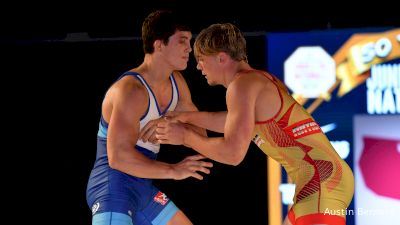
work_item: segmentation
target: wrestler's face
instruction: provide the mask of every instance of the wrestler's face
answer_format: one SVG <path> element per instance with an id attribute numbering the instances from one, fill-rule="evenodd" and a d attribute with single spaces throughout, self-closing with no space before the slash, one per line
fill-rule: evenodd
<path id="1" fill-rule="evenodd" d="M 162 44 L 162 49 L 161 53 L 165 56 L 167 63 L 173 67 L 173 70 L 182 70 L 186 69 L 188 60 L 189 60 L 189 54 L 192 50 L 190 42 L 192 36 L 191 32 L 185 31 L 177 31 L 176 33 L 169 38 L 169 41 L 167 45 Z"/>
<path id="2" fill-rule="evenodd" d="M 207 80 L 208 84 L 212 86 L 220 84 L 218 74 L 220 74 L 220 63 L 219 56 L 217 55 L 203 55 L 199 54 L 197 57 L 197 69 L 200 70 Z"/>

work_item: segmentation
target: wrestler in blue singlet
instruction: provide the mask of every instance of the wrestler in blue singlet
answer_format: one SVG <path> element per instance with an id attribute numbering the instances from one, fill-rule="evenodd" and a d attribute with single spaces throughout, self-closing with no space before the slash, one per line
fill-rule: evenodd
<path id="1" fill-rule="evenodd" d="M 93 217 L 92 225 L 109 224 L 119 224 L 127 225 L 131 224 L 140 225 L 159 225 L 166 224 L 178 210 L 174 203 L 170 200 L 152 184 L 152 180 L 148 179 L 135 177 L 109 167 L 107 152 L 107 135 L 108 123 L 101 117 L 98 134 L 96 161 L 90 175 L 88 183 L 86 196 L 88 205 L 92 209 Z M 149 100 L 148 108 L 145 114 L 140 121 L 140 130 L 150 121 L 159 118 L 169 111 L 173 111 L 178 103 L 179 95 L 178 88 L 174 77 L 171 73 L 170 78 L 172 89 L 172 99 L 165 111 L 161 112 L 154 94 L 150 87 L 140 74 L 133 72 L 125 72 L 119 79 L 125 76 L 134 76 L 145 86 L 148 92 Z M 138 140 L 136 145 L 136 149 L 149 158 L 155 160 L 159 151 L 160 145 Z"/>

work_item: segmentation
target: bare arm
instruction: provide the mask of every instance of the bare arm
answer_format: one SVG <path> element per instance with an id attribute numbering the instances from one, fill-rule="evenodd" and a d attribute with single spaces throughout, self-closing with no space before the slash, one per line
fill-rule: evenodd
<path id="1" fill-rule="evenodd" d="M 175 111 L 180 112 L 185 111 L 194 112 L 198 112 L 197 108 L 194 104 L 192 100 L 190 91 L 184 78 L 181 73 L 177 72 L 174 73 L 176 79 L 180 94 L 180 98 L 177 106 L 175 110 Z M 191 129 L 201 135 L 206 136 L 207 136 L 206 130 L 202 127 L 196 126 L 195 124 L 191 124 L 195 126 L 185 126 L 190 129 Z"/>
<path id="2" fill-rule="evenodd" d="M 161 134 L 157 136 L 161 143 L 166 143 L 179 144 L 180 141 L 207 157 L 216 161 L 227 164 L 238 165 L 244 158 L 247 152 L 251 140 L 255 122 L 255 104 L 259 89 L 252 86 L 249 80 L 245 79 L 246 80 L 236 80 L 228 87 L 227 94 L 227 103 L 228 111 L 224 128 L 224 137 L 220 137 L 210 138 L 202 136 L 188 129 L 183 130 L 183 140 L 175 139 L 181 136 L 175 134 L 169 130 L 174 128 L 166 124 L 158 124 L 160 125 L 156 132 Z"/>
<path id="3" fill-rule="evenodd" d="M 186 112 L 176 113 L 175 115 L 171 115 L 173 119 L 177 120 L 183 123 L 186 123 L 209 130 L 216 132 L 223 133 L 224 131 L 225 124 L 227 113 L 227 111 L 213 112 L 207 112 L 201 111 L 203 112 Z"/>
<path id="4" fill-rule="evenodd" d="M 199 171 L 209 173 L 207 167 L 212 166 L 206 162 L 198 161 L 203 156 L 194 156 L 191 158 L 187 158 L 181 162 L 176 164 L 170 164 L 149 159 L 139 152 L 135 147 L 138 138 L 140 126 L 139 123 L 141 117 L 145 111 L 147 106 L 147 96 L 144 88 L 134 82 L 119 82 L 110 92 L 110 101 L 112 105 L 107 138 L 108 139 L 107 150 L 110 167 L 131 175 L 144 178 L 159 179 L 183 179 L 191 176 L 202 180 L 202 176 L 196 172 Z"/>

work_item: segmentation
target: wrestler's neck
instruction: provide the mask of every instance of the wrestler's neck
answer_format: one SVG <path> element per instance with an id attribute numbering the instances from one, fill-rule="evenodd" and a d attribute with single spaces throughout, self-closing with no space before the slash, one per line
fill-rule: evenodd
<path id="1" fill-rule="evenodd" d="M 240 61 L 231 61 L 229 66 L 226 69 L 225 78 L 223 82 L 223 86 L 227 88 L 229 85 L 240 73 L 242 71 L 252 70 L 251 66 L 244 60 Z"/>
<path id="2" fill-rule="evenodd" d="M 142 75 L 142 76 L 150 86 L 161 86 L 165 84 L 165 83 L 169 83 L 169 77 L 173 71 L 168 65 L 162 66 L 166 63 L 159 63 L 153 58 L 146 55 L 144 60 L 142 64 L 138 67 L 135 70 Z"/>

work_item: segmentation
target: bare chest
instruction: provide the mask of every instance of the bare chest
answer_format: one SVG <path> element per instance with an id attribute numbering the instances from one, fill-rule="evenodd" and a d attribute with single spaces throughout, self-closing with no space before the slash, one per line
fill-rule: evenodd
<path id="1" fill-rule="evenodd" d="M 156 103 L 161 112 L 163 112 L 168 108 L 171 103 L 173 98 L 173 93 L 171 85 L 169 88 L 165 88 L 162 90 L 153 90 L 153 94 L 156 100 Z"/>

